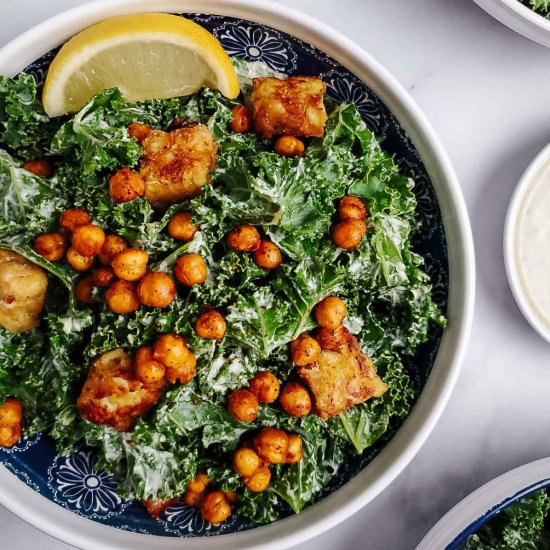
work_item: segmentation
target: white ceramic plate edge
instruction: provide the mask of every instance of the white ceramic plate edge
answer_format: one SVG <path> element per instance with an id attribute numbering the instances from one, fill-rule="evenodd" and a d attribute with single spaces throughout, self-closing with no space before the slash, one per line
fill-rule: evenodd
<path id="1" fill-rule="evenodd" d="M 427 168 L 435 187 L 445 226 L 449 254 L 450 280 L 448 314 L 452 322 L 444 334 L 433 371 L 412 413 L 390 443 L 370 465 L 342 488 L 299 515 L 247 532 L 203 539 L 176 539 L 139 535 L 111 528 L 79 517 L 40 497 L 0 466 L 0 503 L 36 527 L 59 539 L 79 547 L 93 549 L 121 549 L 223 548 L 284 548 L 319 534 L 347 518 L 371 500 L 401 472 L 419 450 L 440 417 L 455 384 L 466 349 L 472 323 L 475 276 L 473 242 L 467 213 L 458 181 L 448 158 L 434 132 L 417 106 L 390 74 L 358 46 L 326 25 L 298 11 L 270 2 L 251 0 L 154 0 L 102 0 L 67 11 L 27 31 L 0 50 L 0 73 L 13 74 L 83 28 L 108 17 L 124 13 L 156 11 L 219 13 L 254 20 L 278 28 L 319 47 L 364 80 L 381 98 L 411 137 Z"/>
<path id="2" fill-rule="evenodd" d="M 518 1 L 519 0 L 474 0 L 479 6 L 496 19 L 513 30 L 526 37 L 544 46 L 550 47 L 550 20 L 546 19 Z"/>
<path id="3" fill-rule="evenodd" d="M 531 305 L 522 288 L 515 253 L 515 242 L 518 216 L 526 195 L 530 190 L 532 185 L 536 184 L 536 177 L 540 172 L 544 165 L 550 162 L 550 144 L 542 149 L 529 164 L 518 182 L 510 201 L 505 221 L 503 241 L 503 248 L 506 272 L 510 288 L 517 304 L 524 317 L 535 331 L 550 343 L 550 328 L 546 327 Z"/>
<path id="4" fill-rule="evenodd" d="M 507 472 L 485 484 L 466 497 L 454 507 L 437 523 L 417 546 L 416 550 L 443 550 L 460 535 L 493 508 L 512 497 L 521 497 L 523 492 L 528 494 L 547 484 L 548 478 L 550 478 L 550 458 L 545 458 L 527 464 Z"/>

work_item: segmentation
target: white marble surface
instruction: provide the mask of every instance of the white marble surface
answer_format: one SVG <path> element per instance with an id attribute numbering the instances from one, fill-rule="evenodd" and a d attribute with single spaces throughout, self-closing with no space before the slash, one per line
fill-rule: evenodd
<path id="1" fill-rule="evenodd" d="M 414 461 L 380 497 L 340 526 L 301 546 L 303 550 L 323 549 L 412 550 L 429 528 L 461 498 L 488 480 L 512 468 L 538 458 L 550 456 L 550 348 L 523 320 L 512 298 L 505 276 L 501 247 L 502 231 L 507 204 L 518 178 L 531 158 L 550 140 L 550 51 L 521 37 L 490 18 L 470 0 L 414 0 L 287 0 L 283 1 L 332 24 L 370 52 L 396 76 L 424 110 L 445 145 L 459 175 L 472 221 L 478 263 L 476 312 L 470 348 L 457 388 L 438 426 Z M 48 16 L 83 2 L 79 0 L 3 0 L 0 4 L 0 45 Z M 0 547 L 9 542 L 9 550 L 20 550 L 39 547 L 43 550 L 63 550 L 71 548 L 40 533 L 0 507 Z"/>

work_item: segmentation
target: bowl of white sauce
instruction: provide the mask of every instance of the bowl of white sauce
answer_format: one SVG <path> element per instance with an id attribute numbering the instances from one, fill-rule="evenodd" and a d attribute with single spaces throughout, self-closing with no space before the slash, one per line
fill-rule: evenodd
<path id="1" fill-rule="evenodd" d="M 527 168 L 520 180 L 512 197 L 506 219 L 504 233 L 504 255 L 508 280 L 513 294 L 518 306 L 529 323 L 543 338 L 550 342 L 550 143 L 537 155 Z"/>

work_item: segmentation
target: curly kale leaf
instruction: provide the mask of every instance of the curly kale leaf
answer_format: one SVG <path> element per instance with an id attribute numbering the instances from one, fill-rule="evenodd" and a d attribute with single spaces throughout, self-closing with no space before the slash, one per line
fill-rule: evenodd
<path id="1" fill-rule="evenodd" d="M 252 294 L 247 296 L 241 295 L 228 309 L 227 321 L 229 325 L 228 337 L 237 345 L 250 350 L 263 359 L 267 359 L 273 351 L 289 342 L 292 336 L 292 324 L 289 315 L 290 308 L 287 302 L 275 296 L 267 287 L 262 287 Z"/>
<path id="2" fill-rule="evenodd" d="M 58 411 L 72 405 L 78 393 L 79 385 L 86 370 L 84 366 L 73 358 L 72 354 L 82 342 L 84 329 L 92 323 L 91 315 L 88 310 L 80 311 L 71 310 L 61 315 L 50 313 L 46 319 L 49 337 L 46 341 L 43 331 L 35 330 L 23 333 L 12 333 L 0 328 L 0 403 L 6 396 L 15 396 L 21 399 L 25 405 L 26 433 L 33 434 L 46 428 L 54 423 Z"/>
<path id="3" fill-rule="evenodd" d="M 59 213 L 68 207 L 68 200 L 57 191 L 54 181 L 46 180 L 23 169 L 7 152 L 0 149 L 0 230 L 2 242 L 10 242 L 19 244 L 29 242 L 35 235 L 46 232 L 55 227 L 58 219 Z"/>
<path id="4" fill-rule="evenodd" d="M 42 104 L 38 96 L 36 79 L 31 75 L 22 73 L 14 78 L 8 78 L 0 75 L 0 142 L 12 152 L 21 158 L 32 158 L 43 156 L 49 152 L 49 144 L 54 133 L 60 125 L 60 121 L 50 119 L 43 110 Z"/>
<path id="5" fill-rule="evenodd" d="M 357 454 L 361 454 L 364 450 L 372 445 L 387 431 L 392 417 L 405 417 L 409 412 L 414 395 L 411 389 L 409 377 L 406 373 L 398 355 L 387 352 L 375 360 L 377 372 L 388 386 L 388 390 L 381 399 L 371 400 L 351 408 L 329 421 L 332 433 L 351 444 Z"/>
<path id="6" fill-rule="evenodd" d="M 52 139 L 51 153 L 58 155 L 70 155 L 72 162 L 76 160 L 82 173 L 86 176 L 91 175 L 103 169 L 116 169 L 122 166 L 135 166 L 141 155 L 141 149 L 136 140 L 129 137 L 127 127 L 130 123 L 139 122 L 156 127 L 162 127 L 182 109 L 182 104 L 178 99 L 170 100 L 133 103 L 126 100 L 118 89 L 113 88 L 95 96 L 91 101 L 72 118 L 64 123 Z"/>
<path id="7" fill-rule="evenodd" d="M 275 479 L 269 489 L 280 497 L 297 513 L 319 496 L 323 489 L 338 471 L 342 463 L 344 456 L 343 447 L 338 439 L 329 437 L 323 422 L 314 416 L 308 416 L 295 423 L 291 428 L 303 438 L 303 457 L 301 461 L 290 466 L 278 466 Z"/>
<path id="8" fill-rule="evenodd" d="M 303 332 L 315 326 L 311 314 L 316 304 L 328 295 L 336 293 L 342 288 L 346 274 L 344 270 L 326 263 L 315 263 L 311 261 L 303 261 L 292 266 L 282 266 L 281 270 L 282 274 L 274 281 L 273 286 L 284 295 L 292 313 L 289 319 L 289 331 L 293 339 Z"/>

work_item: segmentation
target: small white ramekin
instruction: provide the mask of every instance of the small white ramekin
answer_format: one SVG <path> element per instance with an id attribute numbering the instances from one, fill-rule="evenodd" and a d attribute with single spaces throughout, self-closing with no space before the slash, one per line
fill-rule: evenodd
<path id="1" fill-rule="evenodd" d="M 505 266 L 510 287 L 516 302 L 523 315 L 535 331 L 550 343 L 550 329 L 541 318 L 529 299 L 524 288 L 521 283 L 521 278 L 516 251 L 516 245 L 519 217 L 524 207 L 526 196 L 537 182 L 537 178 L 550 162 L 550 143 L 533 159 L 523 174 L 512 196 L 509 205 L 504 228 L 503 247 Z"/>

